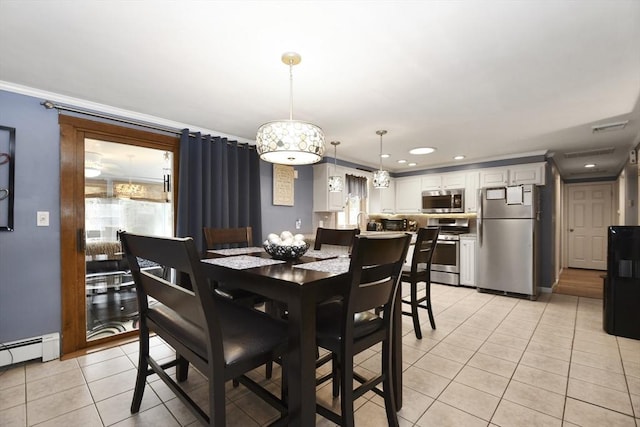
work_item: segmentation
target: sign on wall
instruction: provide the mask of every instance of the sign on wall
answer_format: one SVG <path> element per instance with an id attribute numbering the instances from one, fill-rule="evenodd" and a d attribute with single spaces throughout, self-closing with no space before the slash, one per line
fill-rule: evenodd
<path id="1" fill-rule="evenodd" d="M 293 166 L 274 164 L 273 167 L 273 205 L 294 206 L 294 170 Z"/>

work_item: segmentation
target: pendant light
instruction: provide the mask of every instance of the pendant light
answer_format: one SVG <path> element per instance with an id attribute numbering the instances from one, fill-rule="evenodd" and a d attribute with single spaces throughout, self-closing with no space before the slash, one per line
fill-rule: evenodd
<path id="1" fill-rule="evenodd" d="M 385 130 L 379 130 L 375 133 L 380 136 L 380 166 L 379 170 L 374 172 L 373 177 L 373 187 L 380 189 L 388 188 L 390 185 L 390 176 L 388 171 L 382 169 L 382 137 L 388 132 Z"/>
<path id="2" fill-rule="evenodd" d="M 332 141 L 331 143 L 334 147 L 334 175 L 329 177 L 328 184 L 329 192 L 342 192 L 344 186 L 343 182 L 343 178 L 337 174 L 337 146 L 341 143 L 338 141 Z"/>
<path id="3" fill-rule="evenodd" d="M 265 123 L 258 129 L 256 139 L 256 147 L 261 159 L 273 163 L 289 165 L 300 165 L 316 163 L 322 159 L 325 149 L 324 132 L 317 126 L 307 122 L 293 120 L 293 81 L 292 68 L 301 62 L 301 56 L 293 51 L 282 54 L 282 62 L 289 65 L 290 77 L 290 112 L 288 120 L 281 120 Z"/>

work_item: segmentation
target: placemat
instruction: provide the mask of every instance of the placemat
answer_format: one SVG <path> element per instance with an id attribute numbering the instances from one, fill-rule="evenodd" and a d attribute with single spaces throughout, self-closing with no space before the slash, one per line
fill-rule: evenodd
<path id="1" fill-rule="evenodd" d="M 342 274 L 348 272 L 351 259 L 346 257 L 342 257 L 340 258 L 326 259 L 321 261 L 317 261 L 308 263 L 294 265 L 295 268 L 299 268 L 324 272 L 336 274 Z"/>
<path id="2" fill-rule="evenodd" d="M 221 255 L 230 256 L 246 254 L 261 252 L 265 250 L 261 247 L 244 247 L 242 248 L 231 248 L 227 249 L 209 250 L 207 252 Z"/>
<path id="3" fill-rule="evenodd" d="M 319 250 L 310 249 L 305 252 L 304 256 L 317 258 L 321 259 L 334 258 L 338 257 L 349 253 L 345 251 L 327 249 Z"/>
<path id="4" fill-rule="evenodd" d="M 276 264 L 284 263 L 285 261 L 268 258 L 264 258 L 246 255 L 237 255 L 239 256 L 234 256 L 223 258 L 203 259 L 202 261 L 212 264 L 230 268 L 239 270 Z"/>

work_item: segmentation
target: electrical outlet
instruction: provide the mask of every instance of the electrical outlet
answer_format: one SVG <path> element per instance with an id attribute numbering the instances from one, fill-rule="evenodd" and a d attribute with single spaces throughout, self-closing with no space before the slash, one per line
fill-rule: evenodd
<path id="1" fill-rule="evenodd" d="M 37 211 L 37 226 L 49 226 L 49 212 L 47 211 Z"/>

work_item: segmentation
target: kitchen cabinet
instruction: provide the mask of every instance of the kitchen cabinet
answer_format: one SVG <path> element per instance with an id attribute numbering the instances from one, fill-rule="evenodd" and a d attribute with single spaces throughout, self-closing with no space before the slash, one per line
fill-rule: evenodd
<path id="1" fill-rule="evenodd" d="M 477 212 L 478 189 L 479 185 L 479 172 L 475 171 L 473 172 L 467 172 L 466 177 L 465 193 L 464 208 L 466 213 L 470 213 Z"/>
<path id="2" fill-rule="evenodd" d="M 369 212 L 374 213 L 395 213 L 395 182 L 393 178 L 390 178 L 390 187 L 383 189 L 379 189 L 371 187 L 369 190 Z"/>
<path id="3" fill-rule="evenodd" d="M 466 175 L 463 173 L 448 173 L 444 174 L 440 174 L 426 175 L 421 177 L 421 191 L 433 191 L 453 189 L 461 189 L 465 188 L 466 180 Z"/>
<path id="4" fill-rule="evenodd" d="M 509 172 L 507 168 L 491 168 L 489 169 L 485 169 L 480 171 L 480 186 L 484 188 L 485 187 L 496 187 L 505 186 L 509 184 Z"/>
<path id="5" fill-rule="evenodd" d="M 545 179 L 546 163 L 535 163 L 533 164 L 528 164 L 512 166 L 509 169 L 509 185 L 520 185 L 524 184 L 545 185 Z"/>
<path id="6" fill-rule="evenodd" d="M 421 191 L 432 191 L 441 190 L 442 186 L 442 175 L 432 175 L 421 176 Z"/>
<path id="7" fill-rule="evenodd" d="M 475 273 L 475 265 L 476 237 L 474 236 L 460 236 L 460 285 L 469 286 L 476 286 Z"/>
<path id="8" fill-rule="evenodd" d="M 341 192 L 328 192 L 328 177 L 336 175 L 341 176 L 344 183 L 345 175 L 345 169 L 339 166 L 336 169 L 334 165 L 326 163 L 313 166 L 313 212 L 322 212 L 343 211 L 345 202 L 345 189 Z"/>
<path id="9" fill-rule="evenodd" d="M 421 212 L 421 177 L 412 177 L 410 178 L 406 178 L 396 179 L 395 206 L 395 213 L 416 213 Z"/>
<path id="10" fill-rule="evenodd" d="M 466 186 L 466 174 L 462 173 L 450 173 L 442 175 L 442 189 L 464 189 Z"/>

